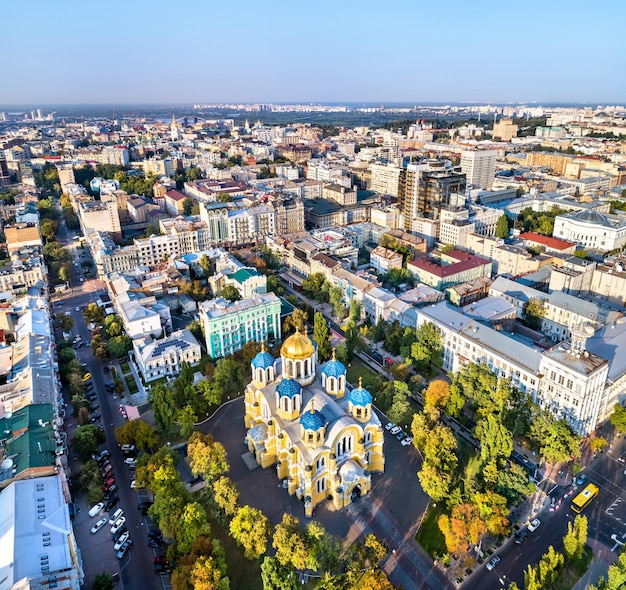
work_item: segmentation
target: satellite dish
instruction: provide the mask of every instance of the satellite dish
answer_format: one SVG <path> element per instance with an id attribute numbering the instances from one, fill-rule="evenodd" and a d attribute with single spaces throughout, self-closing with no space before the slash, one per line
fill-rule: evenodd
<path id="1" fill-rule="evenodd" d="M 622 265 L 621 264 L 617 264 L 615 267 L 615 270 L 620 273 L 624 270 Z"/>
<path id="2" fill-rule="evenodd" d="M 12 417 L 12 412 L 8 411 L 10 412 L 6 412 L 4 417 L 7 419 L 11 419 Z"/>
<path id="3" fill-rule="evenodd" d="M 6 459 L 2 461 L 2 469 L 7 471 L 12 469 L 13 465 L 13 460 L 9 458 Z"/>
<path id="4" fill-rule="evenodd" d="M 585 334 L 587 337 L 591 337 L 595 334 L 595 330 L 594 329 L 591 325 L 587 325 L 584 329 Z"/>

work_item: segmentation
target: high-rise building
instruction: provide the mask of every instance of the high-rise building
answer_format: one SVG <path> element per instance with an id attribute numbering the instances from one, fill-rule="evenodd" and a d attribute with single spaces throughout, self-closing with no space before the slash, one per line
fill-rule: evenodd
<path id="1" fill-rule="evenodd" d="M 466 151 L 462 152 L 460 164 L 461 170 L 466 176 L 468 185 L 483 189 L 491 189 L 494 181 L 496 162 L 496 152 L 492 150 L 476 150 L 474 151 Z"/>
<path id="2" fill-rule="evenodd" d="M 498 138 L 503 141 L 511 141 L 511 139 L 517 136 L 518 126 L 513 123 L 511 119 L 502 119 L 501 121 L 494 124 L 493 133 L 493 138 Z"/>
<path id="3" fill-rule="evenodd" d="M 449 161 L 435 160 L 429 160 L 414 164 L 410 164 L 400 172 L 398 202 L 403 215 L 404 230 L 414 231 L 415 219 L 424 218 L 438 220 L 442 207 L 463 205 L 465 201 L 466 177 L 458 168 L 453 167 Z"/>

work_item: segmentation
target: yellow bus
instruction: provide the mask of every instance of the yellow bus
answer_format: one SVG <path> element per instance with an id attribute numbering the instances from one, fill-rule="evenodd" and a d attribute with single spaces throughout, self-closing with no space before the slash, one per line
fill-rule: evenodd
<path id="1" fill-rule="evenodd" d="M 597 496 L 599 492 L 599 488 L 595 485 L 590 483 L 572 500 L 571 507 L 574 512 L 579 513 L 587 506 L 590 504 L 593 499 Z"/>

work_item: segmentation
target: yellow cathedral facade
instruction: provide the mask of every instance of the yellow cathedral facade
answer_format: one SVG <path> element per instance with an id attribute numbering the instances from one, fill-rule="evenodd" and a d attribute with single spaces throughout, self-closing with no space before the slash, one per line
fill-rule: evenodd
<path id="1" fill-rule="evenodd" d="M 336 509 L 340 509 L 371 490 L 371 473 L 384 471 L 383 429 L 376 413 L 372 411 L 372 395 L 360 385 L 349 392 L 346 381 L 346 367 L 334 357 L 323 365 L 318 365 L 316 346 L 309 336 L 297 331 L 283 343 L 279 359 L 275 359 L 263 346 L 251 363 L 252 379 L 245 392 L 245 425 L 248 430 L 247 441 L 249 450 L 263 469 L 276 464 L 277 475 L 290 493 L 303 501 L 306 516 L 311 517 L 315 507 L 326 500 L 331 501 Z"/>

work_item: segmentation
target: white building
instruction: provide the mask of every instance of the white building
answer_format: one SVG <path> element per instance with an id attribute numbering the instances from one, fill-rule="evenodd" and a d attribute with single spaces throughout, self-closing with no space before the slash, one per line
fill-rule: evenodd
<path id="1" fill-rule="evenodd" d="M 60 475 L 16 481 L 3 490 L 0 496 L 0 512 L 3 516 L 0 526 L 0 590 L 36 588 L 56 588 L 60 590 L 77 590 L 82 586 L 83 574 L 68 508 L 69 494 L 65 495 Z"/>
<path id="2" fill-rule="evenodd" d="M 378 273 L 386 273 L 393 268 L 398 269 L 402 269 L 402 254 L 381 246 L 377 246 L 370 254 L 370 263 L 375 268 Z"/>
<path id="3" fill-rule="evenodd" d="M 180 372 L 183 361 L 195 366 L 201 359 L 201 347 L 189 330 L 184 329 L 174 332 L 165 338 L 151 341 L 144 338 L 134 340 L 133 345 L 135 356 L 135 363 L 138 369 L 142 373 L 144 380 L 149 382 L 164 376 L 176 376 Z"/>
<path id="4" fill-rule="evenodd" d="M 492 150 L 476 150 L 474 151 L 463 151 L 461 155 L 461 159 L 460 163 L 462 172 L 466 174 L 468 186 L 472 185 L 482 189 L 491 189 L 495 177 L 496 159 L 497 152 Z"/>
<path id="5" fill-rule="evenodd" d="M 626 219 L 615 215 L 604 215 L 592 210 L 584 210 L 579 212 L 556 216 L 554 225 L 553 236 L 559 239 L 574 242 L 585 248 L 606 252 L 622 248 L 626 243 Z"/>

